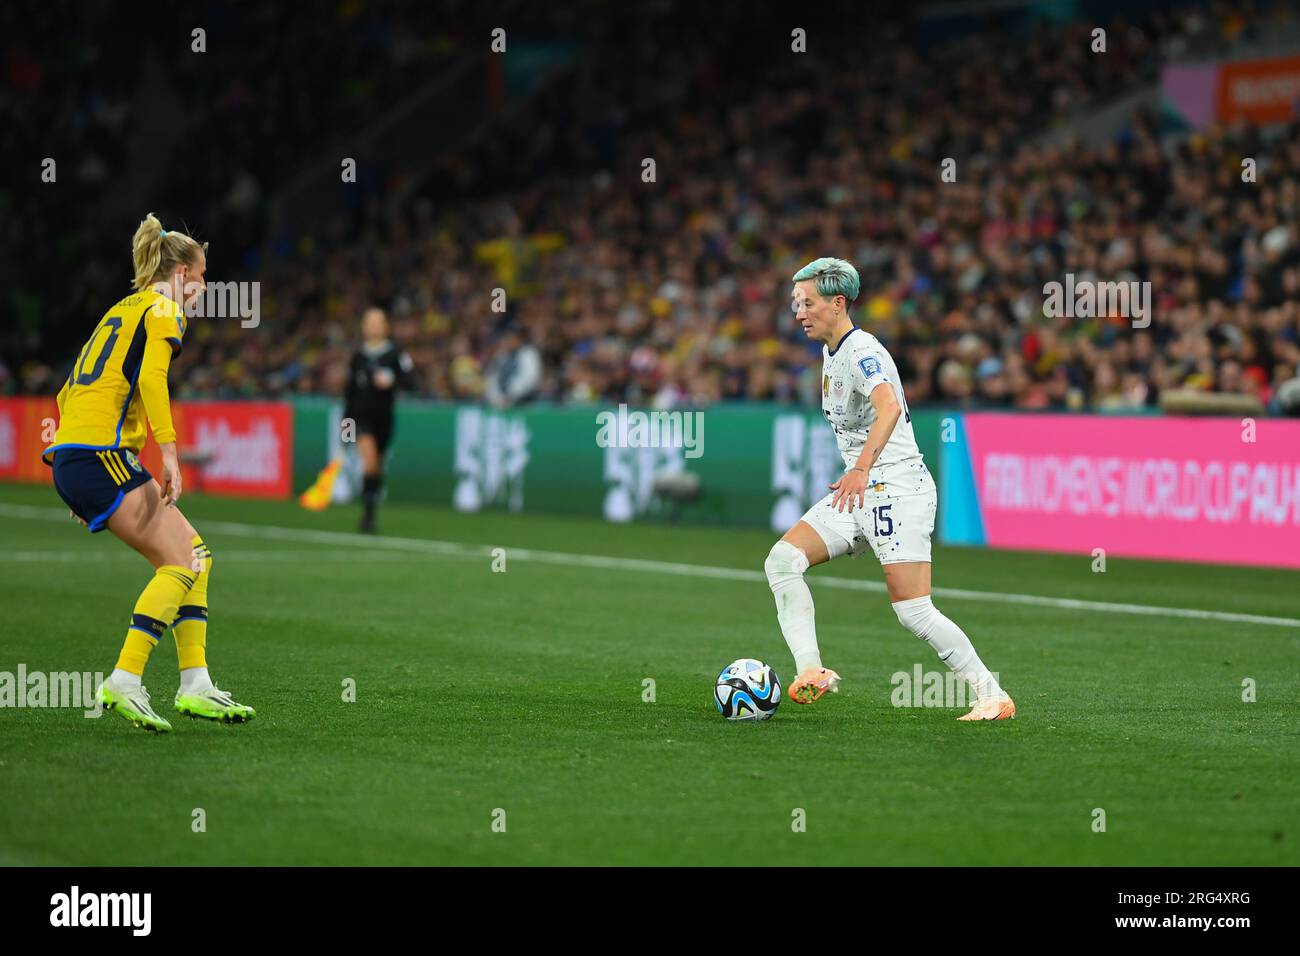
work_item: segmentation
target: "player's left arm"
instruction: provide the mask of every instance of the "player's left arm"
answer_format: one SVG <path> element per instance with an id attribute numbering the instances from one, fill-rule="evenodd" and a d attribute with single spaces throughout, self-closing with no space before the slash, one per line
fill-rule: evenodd
<path id="1" fill-rule="evenodd" d="M 63 416 L 65 402 L 71 386 L 72 378 L 71 373 L 68 379 L 64 384 L 58 394 L 56 400 L 56 404 L 60 420 Z"/>
<path id="2" fill-rule="evenodd" d="M 152 434 L 162 453 L 163 467 L 162 484 L 164 501 L 170 506 L 181 496 L 181 478 L 176 441 L 177 437 L 171 413 L 168 375 L 172 356 L 180 351 L 184 325 L 184 319 L 160 309 L 151 309 L 146 318 L 146 341 L 138 382 L 138 388 Z"/>
<path id="3" fill-rule="evenodd" d="M 418 382 L 413 361 L 406 351 L 400 351 L 397 356 L 396 367 L 397 381 L 396 385 L 399 390 L 410 391 L 418 388 Z"/>

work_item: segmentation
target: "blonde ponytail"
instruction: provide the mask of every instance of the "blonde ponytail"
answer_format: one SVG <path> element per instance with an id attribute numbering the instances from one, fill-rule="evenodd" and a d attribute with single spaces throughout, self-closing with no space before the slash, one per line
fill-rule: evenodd
<path id="1" fill-rule="evenodd" d="M 138 227 L 133 238 L 134 287 L 137 291 L 145 288 L 155 281 L 170 275 L 177 266 L 182 264 L 191 265 L 196 264 L 199 251 L 206 253 L 207 244 L 200 244 L 183 232 L 164 230 L 153 213 L 149 213 Z"/>

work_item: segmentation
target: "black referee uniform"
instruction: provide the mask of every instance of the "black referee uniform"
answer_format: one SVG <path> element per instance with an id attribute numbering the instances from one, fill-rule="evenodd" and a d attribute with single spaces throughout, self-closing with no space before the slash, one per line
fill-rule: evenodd
<path id="1" fill-rule="evenodd" d="M 389 339 L 377 347 L 362 346 L 352 356 L 345 396 L 344 417 L 354 420 L 357 437 L 368 434 L 373 437 L 381 460 L 379 475 L 365 475 L 362 495 L 365 512 L 362 529 L 373 529 L 375 508 L 383 483 L 382 458 L 392 438 L 394 427 L 394 410 L 396 394 L 399 389 L 410 389 L 414 383 L 413 363 L 408 354 Z M 392 374 L 393 384 L 388 388 L 378 388 L 374 381 L 382 369 Z"/>

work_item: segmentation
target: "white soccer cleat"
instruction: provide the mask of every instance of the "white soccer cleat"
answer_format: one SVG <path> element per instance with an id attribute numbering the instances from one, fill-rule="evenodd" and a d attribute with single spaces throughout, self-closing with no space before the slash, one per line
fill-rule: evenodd
<path id="1" fill-rule="evenodd" d="M 999 696 L 986 698 L 977 701 L 971 711 L 965 715 L 956 719 L 963 721 L 976 721 L 1014 719 L 1016 712 L 1015 703 L 1009 695 L 1003 694 Z"/>

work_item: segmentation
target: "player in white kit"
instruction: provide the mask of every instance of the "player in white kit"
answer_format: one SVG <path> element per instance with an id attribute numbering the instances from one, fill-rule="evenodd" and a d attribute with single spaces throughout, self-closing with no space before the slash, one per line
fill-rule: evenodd
<path id="1" fill-rule="evenodd" d="M 998 720 L 1015 716 L 1015 705 L 983 663 L 963 630 L 934 607 L 931 597 L 931 543 L 937 500 L 935 485 L 917 446 L 896 365 L 878 339 L 853 325 L 847 310 L 861 290 L 855 266 L 842 259 L 820 258 L 795 273 L 792 306 L 808 337 L 823 342 L 822 411 L 834 431 L 847 471 L 830 486 L 831 493 L 815 505 L 772 548 L 765 563 L 782 633 L 794 656 L 798 674 L 787 691 L 792 700 L 805 705 L 838 688 L 839 674 L 822 666 L 815 630 L 813 601 L 803 575 L 808 568 L 846 554 L 857 556 L 870 548 L 881 563 L 891 603 L 901 624 L 926 643 L 973 690 L 975 705 L 961 720 Z"/>

